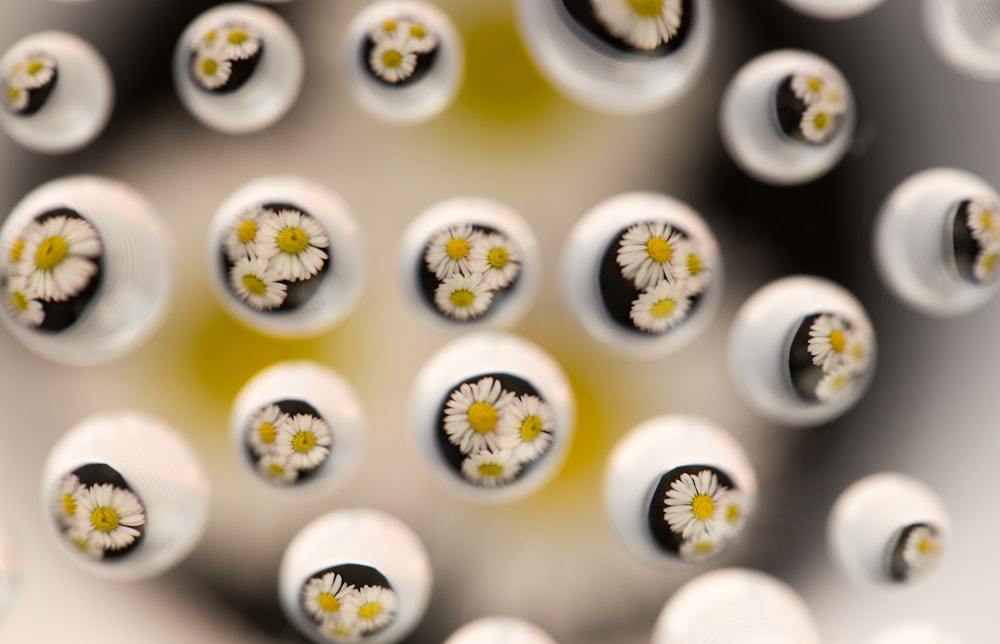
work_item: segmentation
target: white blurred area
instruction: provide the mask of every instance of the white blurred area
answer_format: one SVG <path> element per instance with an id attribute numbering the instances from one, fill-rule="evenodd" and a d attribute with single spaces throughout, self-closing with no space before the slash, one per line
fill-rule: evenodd
<path id="1" fill-rule="evenodd" d="M 411 641 L 436 642 L 475 618 L 502 613 L 534 622 L 560 642 L 647 642 L 659 609 L 680 584 L 708 568 L 766 561 L 809 602 L 826 641 L 854 644 L 893 622 L 920 617 L 974 644 L 1000 638 L 994 607 L 1000 559 L 995 543 L 1000 520 L 991 507 L 996 481 L 999 301 L 959 320 L 930 320 L 906 309 L 877 284 L 869 253 L 871 225 L 882 198 L 908 174 L 937 165 L 956 165 L 1000 186 L 996 114 L 1000 87 L 968 80 L 936 60 L 927 43 L 915 0 L 889 0 L 865 17 L 830 23 L 795 16 L 776 2 L 719 0 L 717 45 L 702 83 L 676 105 L 643 117 L 609 117 L 571 105 L 525 75 L 524 95 L 484 95 L 514 107 L 493 110 L 482 95 L 466 96 L 434 121 L 413 128 L 384 125 L 349 102 L 338 58 L 343 26 L 365 3 L 358 0 L 300 0 L 284 5 L 306 51 L 307 83 L 296 107 L 276 127 L 237 138 L 208 131 L 182 110 L 173 94 L 84 155 L 66 159 L 25 152 L 0 135 L 0 212 L 7 213 L 27 190 L 52 177 L 79 172 L 106 174 L 128 182 L 156 203 L 175 238 L 177 269 L 173 308 L 160 332 L 137 352 L 109 365 L 79 370 L 44 361 L 0 333 L 0 522 L 11 535 L 16 573 L 13 602 L 0 616 L 0 642 L 107 642 L 110 632 L 135 641 L 299 642 L 291 627 L 261 628 L 262 615 L 276 614 L 278 561 L 291 536 L 315 516 L 336 508 L 367 506 L 393 513 L 416 530 L 429 549 L 436 583 L 428 616 Z M 738 403 L 725 371 L 725 340 L 735 309 L 755 288 L 780 275 L 784 262 L 747 244 L 726 225 L 735 214 L 701 210 L 712 187 L 708 155 L 717 153 L 716 112 L 725 81 L 751 55 L 742 19 L 758 9 L 801 29 L 774 46 L 809 46 L 839 65 L 851 82 L 860 108 L 859 138 L 848 180 L 850 213 L 830 224 L 850 227 L 848 253 L 881 342 L 875 384 L 860 405 L 835 426 L 796 431 L 767 425 Z M 565 367 L 577 393 L 580 422 L 565 470 L 550 485 L 524 502 L 484 508 L 455 500 L 435 484 L 410 441 L 405 412 L 411 381 L 425 360 L 452 337 L 422 323 L 401 291 L 396 262 L 401 231 L 421 210 L 442 199 L 467 194 L 499 199 L 525 215 L 539 239 L 545 267 L 538 300 L 514 330 L 549 350 Z M 175 570 L 145 583 L 116 584 L 89 577 L 61 557 L 45 529 L 38 481 L 46 455 L 64 431 L 91 414 L 125 406 L 161 416 L 183 432 L 200 454 L 214 486 L 208 532 L 191 557 Z M 577 217 L 606 196 L 639 188 L 664 191 L 700 209 L 718 236 L 727 267 L 724 304 L 706 334 L 674 356 L 651 362 L 626 361 L 587 338 L 561 299 L 557 266 L 563 240 Z M 246 181 L 274 173 L 297 173 L 325 183 L 351 205 L 365 233 L 370 277 L 360 305 L 345 322 L 312 342 L 282 342 L 248 333 L 225 316 L 209 290 L 203 244 L 211 215 L 226 196 Z M 650 568 L 629 556 L 615 538 L 599 501 L 604 461 L 618 437 L 650 416 L 668 413 L 702 414 L 730 430 L 746 447 L 761 479 L 760 512 L 744 544 L 707 567 Z M 316 358 L 352 381 L 369 416 L 370 438 L 359 475 L 334 494 L 299 501 L 268 493 L 230 453 L 227 432 L 230 397 L 256 370 L 282 358 Z M 858 588 L 832 566 L 823 541 L 825 513 L 840 490 L 865 474 L 887 470 L 906 472 L 938 490 L 952 514 L 955 537 L 941 571 L 914 588 Z M 60 28 L 92 35 L 125 29 L 136 2 L 107 0 L 76 4 L 12 0 L 0 25 L 0 48 L 33 30 Z M 468 39 L 510 33 L 513 3 L 506 0 L 439 0 Z M 794 467 L 810 432 L 843 432 L 804 468 Z M 789 489 L 813 489 L 816 502 L 808 507 L 781 507 Z M 514 56 L 515 41 L 498 38 L 494 57 Z M 505 67 L 469 66 L 467 74 L 499 74 Z M 806 554 L 781 568 L 785 552 Z"/>

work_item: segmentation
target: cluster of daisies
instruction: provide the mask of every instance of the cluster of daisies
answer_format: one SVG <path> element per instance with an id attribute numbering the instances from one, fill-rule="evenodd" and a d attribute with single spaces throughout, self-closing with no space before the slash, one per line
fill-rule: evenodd
<path id="1" fill-rule="evenodd" d="M 921 523 L 908 526 L 901 530 L 899 536 L 890 553 L 889 569 L 890 577 L 898 581 L 907 581 L 921 578 L 926 574 L 937 564 L 941 554 L 943 545 L 941 535 L 937 528 L 928 524 Z"/>
<path id="2" fill-rule="evenodd" d="M 83 293 L 89 286 L 99 271 L 98 259 L 102 251 L 102 242 L 96 229 L 83 217 L 59 214 L 32 221 L 8 247 L 6 270 L 3 279 L 5 309 L 20 323 L 30 328 L 40 327 L 45 320 L 47 303 L 67 301 Z"/>
<path id="3" fill-rule="evenodd" d="M 855 328 L 845 317 L 835 314 L 825 313 L 816 317 L 810 326 L 807 348 L 814 365 L 822 369 L 823 374 L 815 388 L 816 398 L 821 401 L 833 400 L 849 389 L 856 379 L 866 372 L 870 361 L 871 343 L 871 333 Z"/>
<path id="4" fill-rule="evenodd" d="M 973 264 L 973 276 L 981 283 L 986 283 L 996 278 L 998 265 L 998 255 L 1000 255 L 1000 217 L 996 211 L 975 202 L 970 202 L 966 210 L 966 224 L 979 250 Z"/>
<path id="5" fill-rule="evenodd" d="M 229 267 L 229 283 L 235 295 L 252 309 L 262 311 L 281 307 L 286 301 L 290 284 L 311 280 L 323 271 L 328 261 L 329 236 L 318 220 L 302 211 L 290 207 L 272 208 L 262 206 L 248 210 L 238 217 L 227 233 L 225 241 L 225 251 Z"/>
<path id="6" fill-rule="evenodd" d="M 631 302 L 630 318 L 636 328 L 649 333 L 663 333 L 686 320 L 695 299 L 709 286 L 711 269 L 697 244 L 680 231 L 663 222 L 644 222 L 631 225 L 620 238 L 616 258 L 622 277 L 633 282 L 641 294 Z"/>
<path id="7" fill-rule="evenodd" d="M 33 112 L 32 99 L 33 94 L 53 87 L 57 79 L 57 65 L 55 59 L 45 53 L 39 52 L 27 56 L 11 65 L 2 83 L 2 89 L 4 96 L 4 105 L 9 112 L 16 115 L 26 115 Z M 33 106 L 36 110 L 41 105 Z"/>
<path id="8" fill-rule="evenodd" d="M 138 497 L 129 489 L 108 483 L 85 484 L 74 474 L 68 474 L 60 480 L 55 506 L 55 514 L 59 527 L 80 551 L 98 560 L 104 557 L 107 552 L 122 552 L 138 544 L 138 539 L 143 535 L 140 528 L 146 524 L 145 510 Z"/>
<path id="9" fill-rule="evenodd" d="M 461 475 L 471 483 L 488 488 L 503 486 L 516 478 L 524 466 L 544 455 L 551 445 L 554 421 L 550 406 L 537 396 L 529 394 L 521 395 L 505 390 L 500 380 L 486 375 L 471 383 L 465 382 L 451 393 L 445 407 L 443 428 L 449 442 L 458 448 L 463 457 L 460 467 Z"/>
<path id="10" fill-rule="evenodd" d="M 681 542 L 679 553 L 683 559 L 693 561 L 704 560 L 720 552 L 741 531 L 746 516 L 743 495 L 740 491 L 722 484 L 717 474 L 709 469 L 703 469 L 695 475 L 685 472 L 680 474 L 671 484 L 663 499 L 665 507 L 663 517 L 672 532 L 680 536 Z"/>
<path id="11" fill-rule="evenodd" d="M 256 469 L 267 480 L 280 486 L 294 483 L 323 464 L 329 455 L 333 437 L 332 431 L 326 422 L 316 415 L 307 413 L 286 414 L 276 403 L 264 407 L 251 417 L 247 425 L 246 442 L 255 461 Z"/>
<path id="12" fill-rule="evenodd" d="M 379 585 L 365 585 L 360 587 L 347 583 L 337 572 L 327 572 L 321 576 L 309 579 L 302 589 L 301 600 L 306 613 L 316 622 L 322 635 L 333 642 L 350 642 L 378 632 L 389 626 L 395 618 L 398 605 L 397 596 L 392 589 Z"/>
<path id="13" fill-rule="evenodd" d="M 425 249 L 424 258 L 426 268 L 438 280 L 433 299 L 436 307 L 444 315 L 455 320 L 464 321 L 480 317 L 489 310 L 495 294 L 511 287 L 520 273 L 520 253 L 508 237 L 502 233 L 469 224 L 448 227 L 434 235 Z"/>
<path id="14" fill-rule="evenodd" d="M 212 92 L 219 92 L 234 89 L 245 80 L 245 76 L 237 81 L 236 76 L 249 75 L 261 54 L 263 43 L 261 37 L 248 26 L 243 24 L 227 24 L 218 28 L 207 31 L 197 43 L 191 61 L 190 71 L 193 79 L 200 88 Z M 239 70 L 244 74 L 233 73 Z"/>
<path id="15" fill-rule="evenodd" d="M 801 115 L 797 125 L 797 133 L 807 142 L 813 144 L 823 144 L 830 140 L 837 131 L 841 118 L 847 108 L 845 88 L 842 83 L 830 77 L 817 74 L 796 74 L 790 78 L 790 88 L 801 104 Z"/>
<path id="16" fill-rule="evenodd" d="M 397 85 L 412 79 L 421 64 L 427 65 L 438 48 L 439 40 L 425 25 L 416 20 L 408 18 L 386 19 L 368 34 L 370 50 L 367 57 L 368 67 L 377 79 L 391 85 Z"/>
<path id="17" fill-rule="evenodd" d="M 684 16 L 682 0 L 589 0 L 594 14 L 602 26 L 611 34 L 635 49 L 652 50 L 672 40 L 680 30 Z"/>

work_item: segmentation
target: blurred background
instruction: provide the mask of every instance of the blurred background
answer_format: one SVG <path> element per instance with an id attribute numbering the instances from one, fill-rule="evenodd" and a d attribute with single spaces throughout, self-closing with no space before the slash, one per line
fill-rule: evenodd
<path id="1" fill-rule="evenodd" d="M 108 59 L 118 98 L 108 129 L 79 153 L 41 156 L 0 137 L 0 213 L 8 213 L 29 190 L 51 179 L 80 172 L 107 175 L 131 184 L 154 202 L 175 237 L 176 279 L 171 312 L 154 338 L 119 362 L 85 369 L 50 364 L 0 333 L 0 521 L 10 536 L 17 575 L 13 601 L 0 618 L 1 642 L 106 642 L 110 635 L 140 641 L 301 642 L 277 603 L 277 570 L 285 545 L 311 518 L 338 508 L 366 506 L 392 513 L 416 529 L 429 551 L 436 578 L 429 612 L 408 642 L 439 642 L 472 618 L 505 613 L 535 622 L 560 642 L 646 642 L 661 606 L 682 583 L 709 568 L 736 565 L 762 569 L 792 584 L 811 605 L 826 641 L 855 644 L 895 620 L 923 618 L 973 643 L 998 640 L 995 581 L 1000 575 L 1000 516 L 993 510 L 997 432 L 998 300 L 960 319 L 928 319 L 894 300 L 875 275 L 870 249 L 872 223 L 883 198 L 904 177 L 932 166 L 955 166 L 1000 185 L 1000 131 L 994 126 L 1000 86 L 966 78 L 940 61 L 928 45 L 918 1 L 890 0 L 859 18 L 828 22 L 802 16 L 775 0 L 719 0 L 710 62 L 692 92 L 671 106 L 644 116 L 608 116 L 576 106 L 558 95 L 536 72 L 518 37 L 512 0 L 437 0 L 458 26 L 466 46 L 466 76 L 455 105 L 426 125 L 388 126 L 358 108 L 347 95 L 339 60 L 346 23 L 367 3 L 357 0 L 303 0 L 271 6 L 298 32 L 306 57 L 306 82 L 297 104 L 278 124 L 260 133 L 235 137 L 208 130 L 186 112 L 173 91 L 170 62 L 175 41 L 190 20 L 217 2 L 101 0 L 74 3 L 8 0 L 0 27 L 0 50 L 35 30 L 62 29 L 86 38 Z M 578 398 L 578 423 L 567 463 L 555 480 L 528 499 L 497 508 L 457 501 L 434 482 L 410 441 L 405 407 L 412 380 L 425 360 L 454 336 L 429 326 L 411 310 L 396 269 L 402 229 L 427 206 L 457 195 L 481 195 L 506 203 L 526 217 L 539 239 L 544 267 L 541 290 L 528 315 L 511 330 L 543 346 L 564 366 Z M 212 508 L 207 533 L 191 556 L 164 576 L 126 585 L 91 578 L 63 559 L 46 532 L 38 487 L 43 461 L 62 433 L 90 414 L 127 407 L 163 417 L 192 441 L 212 479 Z M 629 190 L 657 190 L 687 202 L 703 215 L 719 239 L 726 266 L 724 303 L 707 332 L 674 356 L 644 363 L 625 359 L 587 337 L 562 298 L 557 270 L 563 241 L 574 222 L 595 203 Z M 343 323 L 312 340 L 282 341 L 256 334 L 227 317 L 210 290 L 203 253 L 209 218 L 227 195 L 250 179 L 274 173 L 303 175 L 326 184 L 348 203 L 364 231 L 370 273 L 361 303 Z M 761 479 L 758 512 L 743 542 L 708 565 L 651 568 L 629 555 L 615 538 L 601 504 L 604 461 L 616 441 L 641 420 L 667 413 L 701 414 L 727 428 L 746 447 Z M 866 305 L 879 337 L 879 362 L 874 384 L 858 406 L 833 423 L 803 431 L 768 425 L 737 400 L 725 366 L 726 336 L 736 309 L 753 291 L 777 277 L 800 273 L 818 274 L 844 284 Z M 778 188 L 747 179 L 728 158 L 718 137 L 717 110 L 725 84 L 741 65 L 760 52 L 790 47 L 814 51 L 835 63 L 851 83 L 859 113 L 856 143 L 832 172 L 804 186 Z M 359 474 L 337 493 L 300 499 L 269 493 L 229 450 L 228 415 L 233 396 L 253 374 L 276 361 L 307 357 L 331 366 L 353 383 L 369 416 L 370 436 Z M 830 561 L 825 544 L 825 517 L 838 493 L 864 474 L 903 471 L 936 488 L 953 515 L 954 537 L 941 570 L 912 588 L 855 587 Z"/>

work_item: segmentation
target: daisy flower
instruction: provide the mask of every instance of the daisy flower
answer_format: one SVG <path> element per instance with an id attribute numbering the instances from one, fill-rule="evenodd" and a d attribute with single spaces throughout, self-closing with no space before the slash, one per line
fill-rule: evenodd
<path id="1" fill-rule="evenodd" d="M 597 18 L 609 33 L 623 40 L 636 49 L 651 50 L 663 43 L 669 42 L 677 33 L 683 19 L 682 0 L 591 0 L 592 7 Z"/>
<path id="2" fill-rule="evenodd" d="M 966 224 L 975 239 L 984 245 L 1000 242 L 1000 215 L 994 210 L 973 201 L 969 203 L 966 212 Z"/>
<path id="3" fill-rule="evenodd" d="M 279 281 L 280 277 L 277 271 L 271 269 L 266 259 L 251 259 L 245 258 L 238 261 L 230 270 L 230 284 L 237 297 L 252 308 L 258 310 L 266 310 L 278 307 L 285 301 L 287 286 Z"/>
<path id="4" fill-rule="evenodd" d="M 220 55 L 226 60 L 244 60 L 252 57 L 259 52 L 262 42 L 260 36 L 244 25 L 230 25 L 223 29 L 218 40 Z"/>
<path id="5" fill-rule="evenodd" d="M 276 449 L 277 428 L 290 421 L 290 417 L 276 405 L 268 405 L 256 413 L 250 420 L 248 427 L 247 438 L 252 451 L 258 456 L 263 456 L 274 453 Z"/>
<path id="6" fill-rule="evenodd" d="M 681 534 L 683 539 L 697 541 L 714 534 L 717 530 L 721 515 L 718 507 L 726 488 L 720 484 L 716 475 L 709 470 L 701 470 L 696 477 L 684 472 L 680 477 L 671 483 L 671 489 L 666 492 L 664 517 L 673 532 Z"/>
<path id="7" fill-rule="evenodd" d="M 210 90 L 218 89 L 227 83 L 232 73 L 232 65 L 230 61 L 225 59 L 215 50 L 200 50 L 193 60 L 191 69 L 196 82 L 205 89 Z"/>
<path id="8" fill-rule="evenodd" d="M 18 114 L 27 108 L 29 101 L 29 95 L 27 90 L 20 86 L 4 83 L 2 89 L 4 96 L 4 104 L 9 111 L 15 114 Z"/>
<path id="9" fill-rule="evenodd" d="M 686 286 L 683 281 L 673 282 L 663 281 L 654 287 L 643 292 L 632 304 L 630 312 L 630 317 L 637 329 L 653 333 L 662 333 L 676 326 L 685 319 L 692 303 L 686 294 Z"/>
<path id="10" fill-rule="evenodd" d="M 334 642 L 359 642 L 363 640 L 363 635 L 361 628 L 360 620 L 355 615 L 348 615 L 343 611 L 339 611 L 334 618 L 322 624 L 320 632 L 324 637 Z"/>
<path id="11" fill-rule="evenodd" d="M 722 538 L 711 537 L 706 535 L 698 539 L 684 541 L 680 546 L 679 553 L 683 560 L 695 562 L 702 561 L 709 559 L 720 553 L 727 542 Z"/>
<path id="12" fill-rule="evenodd" d="M 10 84 L 24 89 L 34 89 L 42 87 L 50 83 L 55 75 L 57 63 L 55 59 L 43 53 L 36 53 L 31 55 L 25 60 L 14 65 L 11 70 L 10 79 Z"/>
<path id="13" fill-rule="evenodd" d="M 513 399 L 515 395 L 504 390 L 499 380 L 488 376 L 480 379 L 475 384 L 463 383 L 450 396 L 445 408 L 444 429 L 450 442 L 458 447 L 463 454 L 470 454 L 485 450 L 496 450 L 498 446 L 496 431 L 499 419 Z"/>
<path id="14" fill-rule="evenodd" d="M 293 483 L 298 479 L 299 470 L 293 467 L 286 456 L 274 454 L 264 454 L 257 462 L 257 471 L 267 480 L 278 485 L 284 485 Z"/>
<path id="15" fill-rule="evenodd" d="M 856 375 L 864 373 L 869 367 L 871 356 L 871 338 L 870 334 L 854 330 L 850 330 L 847 334 L 846 345 L 846 350 L 842 353 L 845 365 L 851 374 Z"/>
<path id="16" fill-rule="evenodd" d="M 504 411 L 496 431 L 498 446 L 503 450 L 510 451 L 514 459 L 522 463 L 535 460 L 547 449 L 552 440 L 551 432 L 554 426 L 554 421 L 550 406 L 535 395 L 525 394 L 511 402 Z"/>
<path id="17" fill-rule="evenodd" d="M 435 49 L 438 45 L 438 40 L 436 36 L 427 29 L 425 25 L 414 21 L 405 21 L 400 24 L 400 30 L 402 35 L 407 38 L 409 49 L 416 53 L 427 53 Z"/>
<path id="18" fill-rule="evenodd" d="M 376 585 L 366 585 L 344 598 L 341 609 L 356 619 L 360 630 L 364 633 L 371 633 L 382 629 L 391 624 L 394 619 L 397 610 L 398 602 L 396 595 L 391 589 Z"/>
<path id="19" fill-rule="evenodd" d="M 803 114 L 800 123 L 800 130 L 804 138 L 810 143 L 819 144 L 826 143 L 834 134 L 839 121 L 836 114 L 827 103 L 818 103 L 807 108 Z"/>
<path id="20" fill-rule="evenodd" d="M 398 83 L 407 79 L 414 73 L 417 63 L 417 54 L 411 47 L 409 40 L 404 38 L 389 38 L 376 43 L 368 57 L 369 68 L 381 79 L 392 84 Z"/>
<path id="21" fill-rule="evenodd" d="M 493 293 L 484 286 L 481 276 L 475 274 L 469 275 L 456 274 L 448 278 L 435 289 L 434 301 L 439 311 L 450 317 L 460 321 L 464 321 L 477 318 L 484 314 L 489 308 L 493 298 Z"/>
<path id="22" fill-rule="evenodd" d="M 284 423 L 278 428 L 277 443 L 277 454 L 287 458 L 290 466 L 300 470 L 310 470 L 319 466 L 326 458 L 329 453 L 333 438 L 332 432 L 324 420 L 310 414 L 296 414 L 288 421 Z"/>
<path id="23" fill-rule="evenodd" d="M 733 537 L 741 531 L 746 520 L 747 512 L 744 494 L 737 489 L 726 489 L 718 502 L 720 520 L 718 524 L 721 533 Z"/>
<path id="24" fill-rule="evenodd" d="M 132 544 L 141 533 L 134 528 L 144 525 L 146 521 L 142 505 L 137 496 L 128 490 L 107 483 L 94 485 L 81 493 L 76 509 L 73 536 L 81 536 L 102 550 L 119 550 Z"/>
<path id="25" fill-rule="evenodd" d="M 845 352 L 847 348 L 849 331 L 846 322 L 842 317 L 832 314 L 823 314 L 816 318 L 810 328 L 807 348 L 812 357 L 813 364 L 821 367 L 825 371 L 830 371 L 843 361 Z"/>
<path id="26" fill-rule="evenodd" d="M 11 272 L 19 272 L 18 267 L 24 257 L 24 252 L 25 241 L 23 237 L 18 237 L 13 240 L 8 249 L 8 260 L 10 264 L 10 268 Z"/>
<path id="27" fill-rule="evenodd" d="M 824 78 L 818 75 L 812 74 L 793 74 L 790 83 L 794 95 L 807 105 L 811 105 L 819 102 L 822 100 L 827 89 L 827 84 Z"/>
<path id="28" fill-rule="evenodd" d="M 81 497 L 86 488 L 79 480 L 77 476 L 73 474 L 68 474 L 62 478 L 54 503 L 56 515 L 61 526 L 68 529 L 73 523 L 76 517 Z"/>
<path id="29" fill-rule="evenodd" d="M 80 218 L 57 215 L 29 228 L 26 232 L 24 250 L 28 288 L 44 301 L 63 301 L 78 294 L 88 286 L 91 277 L 97 272 L 97 265 L 90 259 L 99 255 L 102 249 L 101 240 L 96 230 L 87 222 Z"/>
<path id="30" fill-rule="evenodd" d="M 330 240 L 322 225 L 313 217 L 292 209 L 284 209 L 277 212 L 268 212 L 259 225 L 258 240 L 254 245 L 257 256 L 269 260 L 281 279 L 296 281 L 305 280 L 316 274 L 323 268 L 328 256 L 323 249 L 329 246 Z"/>
<path id="31" fill-rule="evenodd" d="M 925 525 L 918 525 L 909 530 L 902 545 L 901 552 L 902 559 L 906 566 L 905 578 L 919 578 L 928 572 L 939 560 L 943 545 L 939 533 L 933 527 Z"/>
<path id="32" fill-rule="evenodd" d="M 4 306 L 15 320 L 30 328 L 40 326 L 44 320 L 45 313 L 41 302 L 35 298 L 35 293 L 28 287 L 26 275 L 15 275 L 6 281 L 5 289 Z"/>
<path id="33" fill-rule="evenodd" d="M 489 233 L 481 236 L 474 244 L 469 254 L 469 266 L 472 272 L 481 275 L 485 287 L 491 290 L 501 289 L 510 285 L 518 275 L 520 268 L 520 255 L 518 250 L 505 236 L 494 233 Z"/>
<path id="34" fill-rule="evenodd" d="M 335 619 L 341 612 L 341 608 L 345 599 L 355 591 L 355 586 L 345 583 L 342 577 L 334 572 L 328 572 L 319 577 L 311 578 L 304 586 L 302 592 L 302 603 L 306 611 L 318 622 L 325 624 Z"/>
<path id="35" fill-rule="evenodd" d="M 225 241 L 227 257 L 234 262 L 244 258 L 252 259 L 256 257 L 254 246 L 257 236 L 260 221 L 265 212 L 262 208 L 254 208 L 240 214 L 227 232 Z"/>
<path id="36" fill-rule="evenodd" d="M 690 296 L 698 295 L 706 289 L 711 279 L 711 268 L 706 264 L 706 259 L 696 244 L 686 238 L 675 245 L 672 261 L 672 270 L 678 282 L 683 282 L 685 286 L 685 293 Z"/>
<path id="37" fill-rule="evenodd" d="M 498 487 L 510 482 L 518 475 L 523 464 L 514 457 L 513 453 L 507 450 L 494 451 L 486 450 L 481 450 L 462 460 L 461 471 L 467 480 L 483 487 L 490 488 Z"/>
<path id="38" fill-rule="evenodd" d="M 847 391 L 854 380 L 854 374 L 848 365 L 845 364 L 837 367 L 826 373 L 817 384 L 815 392 L 817 399 L 824 402 L 834 399 L 842 395 Z"/>
<path id="39" fill-rule="evenodd" d="M 985 283 L 993 282 L 997 275 L 997 260 L 1000 253 L 1000 241 L 984 249 L 978 254 L 973 267 L 973 275 L 978 282 Z"/>
<path id="40" fill-rule="evenodd" d="M 616 260 L 620 266 L 623 277 L 633 280 L 637 288 L 643 289 L 651 288 L 663 280 L 673 280 L 674 276 L 672 262 L 675 246 L 685 238 L 665 222 L 637 223 L 630 227 L 622 237 L 617 253 Z"/>
<path id="41" fill-rule="evenodd" d="M 400 39 L 405 32 L 405 26 L 408 21 L 395 19 L 386 19 L 369 32 L 369 37 L 376 43 L 391 39 Z"/>
<path id="42" fill-rule="evenodd" d="M 71 530 L 68 535 L 73 546 L 80 552 L 96 560 L 102 560 L 104 551 L 84 536 L 80 535 L 76 530 Z"/>
<path id="43" fill-rule="evenodd" d="M 427 267 L 440 281 L 457 274 L 467 275 L 471 273 L 470 258 L 472 249 L 482 235 L 469 224 L 447 227 L 435 234 L 427 246 L 424 256 Z"/>

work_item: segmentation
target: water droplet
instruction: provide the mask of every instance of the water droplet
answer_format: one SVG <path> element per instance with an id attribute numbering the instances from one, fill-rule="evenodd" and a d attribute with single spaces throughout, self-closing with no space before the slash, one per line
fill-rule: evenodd
<path id="1" fill-rule="evenodd" d="M 788 6 L 804 14 L 815 18 L 828 19 L 844 19 L 859 16 L 873 9 L 881 4 L 884 0 L 781 0 Z"/>
<path id="2" fill-rule="evenodd" d="M 466 624 L 456 631 L 443 644 L 556 644 L 555 640 L 537 626 L 520 619 L 508 617 L 485 617 Z"/>
<path id="3" fill-rule="evenodd" d="M 1000 80 L 1000 9 L 994 0 L 925 0 L 923 4 L 924 24 L 931 44 L 941 58 L 961 73 L 986 81 Z"/>

